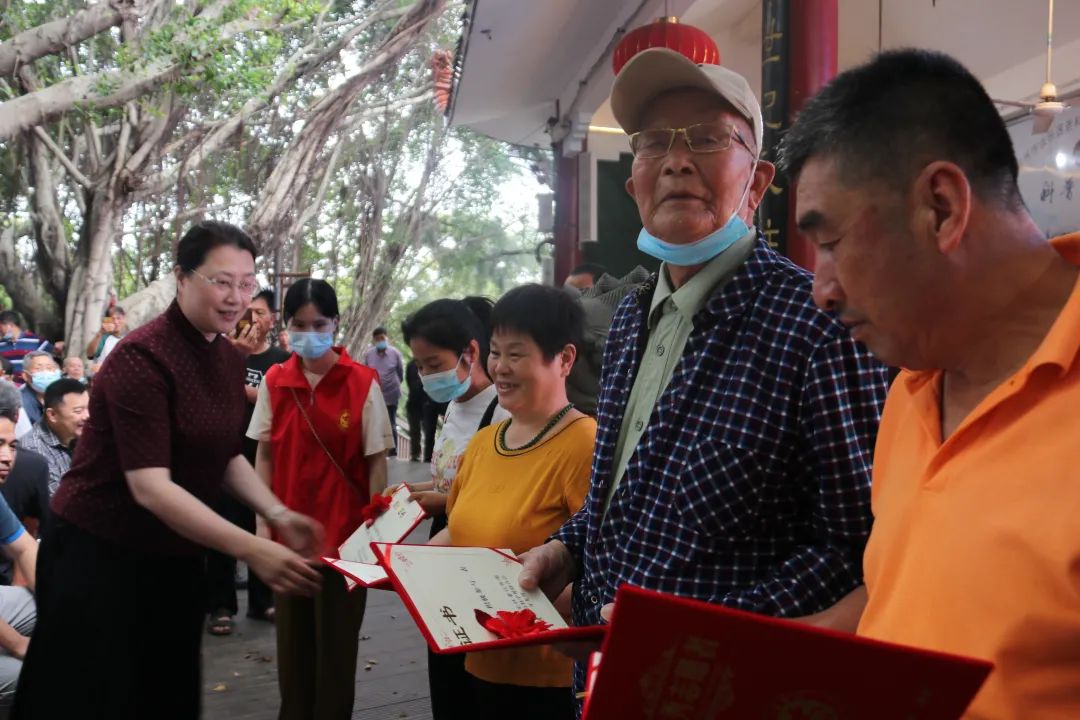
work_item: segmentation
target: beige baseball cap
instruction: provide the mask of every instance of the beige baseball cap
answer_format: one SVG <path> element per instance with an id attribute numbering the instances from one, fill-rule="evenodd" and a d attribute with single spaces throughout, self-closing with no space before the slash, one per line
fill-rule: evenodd
<path id="1" fill-rule="evenodd" d="M 679 52 L 665 48 L 654 48 L 640 52 L 629 60 L 616 77 L 611 97 L 611 107 L 616 120 L 628 135 L 640 130 L 641 117 L 651 101 L 662 92 L 685 87 L 700 88 L 717 94 L 733 106 L 751 125 L 756 142 L 757 153 L 761 152 L 763 136 L 763 123 L 760 105 L 744 76 L 722 66 L 711 64 L 697 64 Z"/>

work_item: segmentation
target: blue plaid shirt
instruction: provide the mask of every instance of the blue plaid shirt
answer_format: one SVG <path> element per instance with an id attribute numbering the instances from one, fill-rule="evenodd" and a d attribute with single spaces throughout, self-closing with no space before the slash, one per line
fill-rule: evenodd
<path id="1" fill-rule="evenodd" d="M 604 502 L 613 479 L 614 451 L 627 402 L 647 339 L 647 315 L 656 277 L 623 301 L 615 315 L 604 355 L 591 490 L 584 507 L 555 534 L 577 559 L 580 570 L 574 590 L 574 623 L 598 624 L 600 606 L 613 601 L 617 587 L 624 583 L 774 616 L 799 616 L 830 606 L 861 582 L 861 556 L 871 527 L 870 476 L 873 442 L 887 387 L 887 370 L 851 339 L 842 324 L 812 304 L 810 275 L 759 241 L 752 254 L 727 284 L 716 290 L 696 318 L 682 357 L 654 411 L 604 517 Z"/>

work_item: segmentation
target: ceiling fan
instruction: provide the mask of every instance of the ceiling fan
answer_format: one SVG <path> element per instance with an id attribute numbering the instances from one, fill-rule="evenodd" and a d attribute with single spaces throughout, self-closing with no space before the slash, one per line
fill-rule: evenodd
<path id="1" fill-rule="evenodd" d="M 1072 107 L 1070 103 L 1063 102 L 1058 99 L 1057 88 L 1051 80 L 1053 14 L 1053 0 L 1049 0 L 1046 69 L 1046 81 L 1039 90 L 1039 102 L 1012 101 L 993 99 L 996 104 L 1019 107 L 1029 109 L 1034 117 L 1033 128 L 1033 134 L 1041 134 L 1048 131 L 1056 117 L 1067 107 Z"/>

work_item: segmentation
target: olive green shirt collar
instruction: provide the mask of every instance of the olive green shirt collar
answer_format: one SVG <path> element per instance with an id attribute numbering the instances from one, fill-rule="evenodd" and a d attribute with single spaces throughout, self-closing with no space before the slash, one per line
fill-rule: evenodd
<path id="1" fill-rule="evenodd" d="M 690 321 L 703 309 L 712 293 L 725 277 L 729 275 L 741 265 L 752 251 L 756 240 L 756 230 L 752 230 L 738 240 L 729 248 L 711 260 L 682 287 L 675 290 L 669 276 L 668 263 L 662 263 L 650 306 L 648 321 L 649 330 L 653 329 L 662 313 L 661 310 L 666 302 L 670 301 L 672 307 Z"/>

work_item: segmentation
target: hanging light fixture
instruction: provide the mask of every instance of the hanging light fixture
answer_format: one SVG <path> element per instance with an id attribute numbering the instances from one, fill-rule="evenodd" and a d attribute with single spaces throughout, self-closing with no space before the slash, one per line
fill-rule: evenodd
<path id="1" fill-rule="evenodd" d="M 720 54 L 717 45 L 707 33 L 696 27 L 679 23 L 678 18 L 670 16 L 657 19 L 652 23 L 635 29 L 627 33 L 615 48 L 612 58 L 614 71 L 616 75 L 633 56 L 644 50 L 654 48 L 667 48 L 679 52 L 698 64 L 720 64 Z"/>

